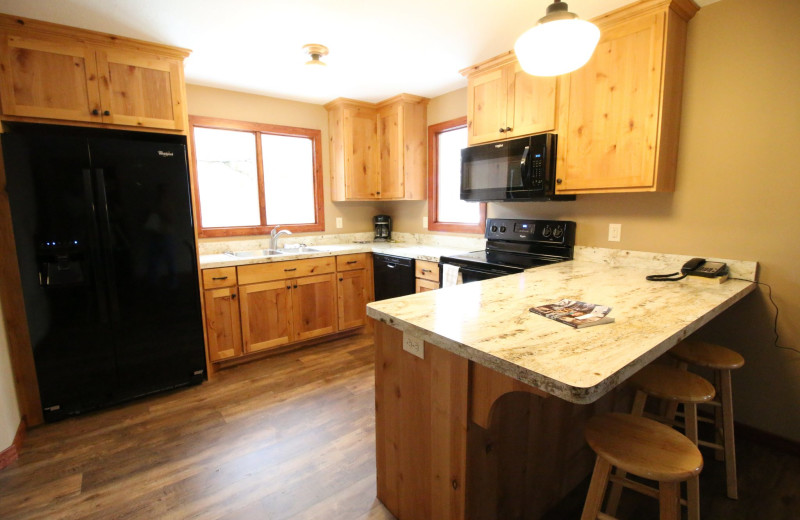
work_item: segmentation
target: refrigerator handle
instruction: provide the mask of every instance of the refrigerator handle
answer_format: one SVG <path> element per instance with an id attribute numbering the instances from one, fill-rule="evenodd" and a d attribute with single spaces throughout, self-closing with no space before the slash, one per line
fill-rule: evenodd
<path id="1" fill-rule="evenodd" d="M 93 193 L 93 187 L 91 177 L 90 169 L 82 169 L 84 196 L 91 217 L 89 227 L 89 234 L 91 257 L 91 261 L 93 266 L 96 297 L 100 321 L 103 323 L 109 323 L 109 314 L 108 301 L 105 293 L 103 289 L 103 281 L 108 279 L 101 251 L 97 221 L 96 208 Z"/>
<path id="2" fill-rule="evenodd" d="M 98 207 L 98 221 L 100 224 L 100 246 L 99 250 L 105 270 L 106 276 L 112 321 L 116 322 L 120 321 L 120 315 L 118 294 L 112 245 L 114 240 L 109 212 L 104 172 L 103 168 L 95 168 L 94 173 Z"/>

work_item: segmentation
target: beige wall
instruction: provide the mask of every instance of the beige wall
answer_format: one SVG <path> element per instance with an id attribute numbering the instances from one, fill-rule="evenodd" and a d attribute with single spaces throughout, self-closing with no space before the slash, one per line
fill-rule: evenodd
<path id="1" fill-rule="evenodd" d="M 676 192 L 672 193 L 579 196 L 576 202 L 488 204 L 489 217 L 538 217 L 571 219 L 577 221 L 577 243 L 581 245 L 759 261 L 762 281 L 771 285 L 780 311 L 780 344 L 800 348 L 800 231 L 800 36 L 800 2 L 782 2 L 778 0 L 727 0 L 703 8 L 690 23 Z M 743 353 L 747 365 L 734 374 L 736 420 L 794 440 L 800 440 L 800 354 L 775 348 L 772 327 L 775 312 L 769 303 L 765 287 L 705 327 L 699 334 Z M 616 244 L 607 242 L 608 223 L 622 223 L 622 241 Z M 421 232 L 421 219 L 402 220 L 414 224 L 408 231 Z"/>
<path id="2" fill-rule="evenodd" d="M 3 319 L 2 307 L 0 307 L 0 452 L 9 447 L 12 443 L 20 422 L 20 415 L 13 381 L 13 377 L 10 362 L 7 336 L 5 328 L 5 323 Z"/>
<path id="3" fill-rule="evenodd" d="M 189 114 L 194 115 L 307 128 L 322 130 L 322 150 L 323 160 L 325 228 L 325 233 L 343 233 L 370 231 L 372 227 L 371 220 L 372 216 L 381 213 L 374 203 L 366 202 L 331 202 L 330 197 L 330 189 L 328 143 L 329 145 L 327 111 L 320 105 L 292 101 L 192 85 L 187 85 L 187 102 Z M 343 227 L 339 230 L 335 226 L 337 216 L 343 218 Z"/>

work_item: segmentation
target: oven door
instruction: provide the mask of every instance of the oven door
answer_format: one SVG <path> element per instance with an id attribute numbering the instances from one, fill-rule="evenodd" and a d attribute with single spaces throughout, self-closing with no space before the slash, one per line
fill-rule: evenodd
<path id="1" fill-rule="evenodd" d="M 458 263 L 451 261 L 447 261 L 439 264 L 440 280 L 440 287 L 444 287 L 443 281 L 443 264 L 458 266 L 463 284 L 514 274 L 523 271 L 523 269 L 503 268 L 496 268 L 490 265 L 478 266 L 472 264 Z"/>

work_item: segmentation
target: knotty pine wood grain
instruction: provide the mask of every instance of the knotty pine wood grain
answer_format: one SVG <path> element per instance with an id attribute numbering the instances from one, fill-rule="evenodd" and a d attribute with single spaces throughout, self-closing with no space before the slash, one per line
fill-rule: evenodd
<path id="1" fill-rule="evenodd" d="M 29 430 L 19 459 L 0 473 L 0 515 L 3 519 L 142 518 L 258 518 L 393 519 L 376 499 L 375 477 L 373 348 L 371 335 L 358 335 L 225 370 L 209 383 Z"/>

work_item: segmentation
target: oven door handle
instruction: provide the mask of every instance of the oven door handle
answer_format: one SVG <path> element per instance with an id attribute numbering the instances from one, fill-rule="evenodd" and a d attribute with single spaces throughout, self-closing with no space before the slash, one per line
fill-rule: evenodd
<path id="1" fill-rule="evenodd" d="M 504 270 L 494 269 L 484 269 L 466 265 L 447 262 L 443 262 L 445 263 L 440 264 L 440 268 L 444 265 L 453 265 L 457 267 L 462 271 L 469 272 L 492 275 L 501 276 L 511 274 L 515 274 L 515 272 L 509 272 Z M 516 272 L 521 272 L 524 270 L 520 269 L 520 270 Z"/>

